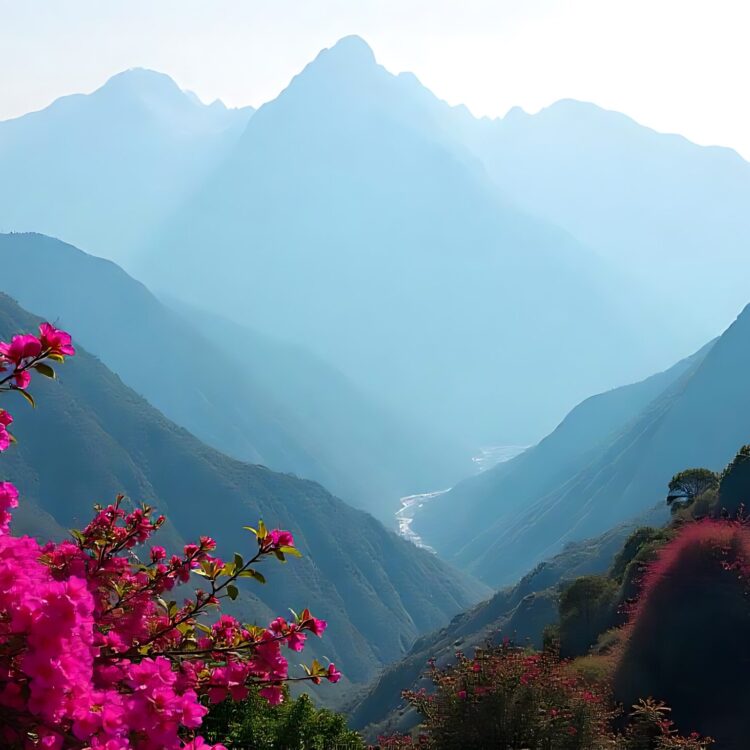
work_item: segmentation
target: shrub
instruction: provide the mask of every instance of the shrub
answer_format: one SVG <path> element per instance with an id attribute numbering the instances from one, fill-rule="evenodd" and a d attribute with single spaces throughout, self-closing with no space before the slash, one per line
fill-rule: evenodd
<path id="1" fill-rule="evenodd" d="M 429 673 L 435 689 L 432 694 L 424 690 L 404 693 L 405 699 L 421 713 L 423 721 L 415 736 L 393 736 L 379 738 L 379 747 L 400 750 L 416 747 L 435 750 L 577 750 L 705 750 L 712 742 L 698 736 L 680 737 L 669 719 L 666 706 L 651 700 L 639 701 L 633 708 L 629 725 L 623 734 L 612 730 L 612 721 L 616 717 L 605 682 L 586 680 L 579 675 L 573 665 L 561 660 L 551 652 L 534 653 L 505 643 L 502 647 L 480 650 L 472 660 L 458 653 L 456 665 L 438 669 L 432 664 Z"/>
<path id="2" fill-rule="evenodd" d="M 750 605 L 747 594 L 750 571 L 750 530 L 736 522 L 705 520 L 684 525 L 673 540 L 663 547 L 645 574 L 641 597 L 631 613 L 613 682 L 615 696 L 627 705 L 634 702 L 638 696 L 651 695 L 670 704 L 675 724 L 684 729 L 693 728 L 716 737 L 721 748 L 745 748 L 750 731 L 750 716 L 746 709 L 750 695 L 750 682 L 747 678 L 747 665 L 750 661 L 750 642 L 746 639 L 750 620 Z"/>
<path id="3" fill-rule="evenodd" d="M 255 688 L 242 702 L 224 702 L 211 709 L 204 723 L 204 733 L 209 741 L 221 741 L 229 746 L 250 750 L 364 750 L 365 746 L 360 736 L 348 728 L 344 717 L 329 710 L 316 708 L 308 695 L 302 695 L 296 699 L 289 698 L 285 688 L 285 700 L 278 706 L 270 706 Z"/>
<path id="4" fill-rule="evenodd" d="M 722 473 L 719 488 L 719 497 L 718 502 L 719 510 L 724 509 L 729 516 L 734 517 L 742 510 L 750 507 L 750 446 L 744 445 L 738 452 L 734 458 Z"/>
<path id="5" fill-rule="evenodd" d="M 616 582 L 606 576 L 590 575 L 577 578 L 564 589 L 561 596 L 559 606 L 560 619 L 559 628 L 560 654 L 566 658 L 586 654 L 596 642 L 599 635 L 616 624 L 619 587 Z"/>
<path id="6" fill-rule="evenodd" d="M 404 693 L 406 700 L 420 712 L 424 719 L 422 745 L 440 749 L 525 748 L 532 750 L 591 750 L 606 746 L 598 740 L 606 734 L 610 712 L 603 694 L 590 688 L 551 652 L 533 653 L 506 643 L 500 647 L 481 651 L 472 659 L 459 654 L 455 665 L 441 670 L 431 666 L 430 677 L 436 689 L 432 694 L 422 691 Z"/>
<path id="7" fill-rule="evenodd" d="M 300 652 L 309 633 L 321 636 L 327 624 L 313 617 L 306 608 L 291 623 L 279 617 L 266 628 L 248 625 L 218 611 L 222 600 L 237 598 L 239 578 L 264 579 L 256 567 L 263 559 L 299 555 L 290 532 L 266 529 L 262 522 L 251 531 L 254 549 L 246 562 L 239 553 L 228 563 L 214 556 L 215 542 L 207 535 L 170 557 L 162 546 L 153 546 L 142 561 L 135 552 L 165 522 L 147 504 L 126 512 L 122 496 L 106 507 L 97 507 L 94 519 L 81 531 L 73 531 L 73 540 L 41 546 L 33 539 L 9 534 L 10 512 L 18 503 L 18 490 L 9 482 L 0 482 L 0 746 L 12 750 L 77 748 L 91 750 L 169 750 L 210 747 L 196 732 L 208 710 L 206 704 L 246 698 L 250 690 L 271 703 L 281 702 L 289 668 L 280 646 Z M 28 389 L 32 374 L 55 377 L 50 361 L 60 363 L 75 353 L 68 334 L 44 323 L 38 335 L 15 335 L 10 343 L 0 342 L 0 393 L 17 392 L 33 405 Z M 314 660 L 300 679 L 336 682 L 340 675 L 333 664 L 323 667 Z M 179 603 L 168 597 L 193 574 L 202 575 L 204 586 Z M 0 409 L 0 452 L 12 446 L 12 416 Z M 201 619 L 213 611 L 209 625 Z"/>

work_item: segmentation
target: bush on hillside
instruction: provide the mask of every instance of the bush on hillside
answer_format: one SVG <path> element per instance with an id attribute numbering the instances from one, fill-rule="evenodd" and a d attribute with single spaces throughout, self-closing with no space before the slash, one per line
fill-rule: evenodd
<path id="1" fill-rule="evenodd" d="M 722 473 L 719 488 L 718 506 L 720 510 L 724 510 L 728 516 L 734 517 L 739 513 L 750 508 L 750 446 L 746 445 L 741 447 L 735 457 Z"/>
<path id="2" fill-rule="evenodd" d="M 295 699 L 290 698 L 285 687 L 285 699 L 280 705 L 272 706 L 261 697 L 257 689 L 251 690 L 247 698 L 239 702 L 224 702 L 212 708 L 204 721 L 204 736 L 210 741 L 220 741 L 231 748 L 235 747 L 250 750 L 363 750 L 365 746 L 359 734 L 349 729 L 343 716 L 326 709 L 316 708 L 309 696 L 304 694 Z"/>
<path id="3" fill-rule="evenodd" d="M 456 664 L 442 669 L 431 664 L 429 675 L 435 687 L 434 691 L 404 692 L 405 699 L 420 712 L 423 722 L 414 736 L 394 736 L 379 738 L 379 747 L 400 750 L 417 747 L 429 750 L 576 750 L 703 750 L 711 743 L 697 736 L 685 738 L 678 735 L 668 718 L 665 706 L 644 700 L 634 707 L 632 724 L 624 734 L 613 732 L 612 722 L 617 713 L 612 706 L 606 685 L 589 683 L 578 674 L 569 662 L 562 661 L 551 651 L 533 652 L 507 644 L 478 651 L 473 659 L 458 653 Z"/>
<path id="4" fill-rule="evenodd" d="M 745 749 L 750 735 L 750 714 L 747 710 L 750 693 L 747 666 L 750 662 L 750 601 L 747 594 L 750 577 L 750 530 L 742 524 L 731 521 L 704 520 L 684 525 L 673 539 L 662 548 L 644 577 L 642 594 L 623 633 L 624 639 L 613 682 L 615 697 L 628 705 L 640 696 L 649 695 L 666 702 L 672 709 L 672 718 L 681 729 L 694 729 L 717 738 L 719 748 Z"/>
<path id="5" fill-rule="evenodd" d="M 599 635 L 616 624 L 617 615 L 619 587 L 616 581 L 602 575 L 590 575 L 577 578 L 566 586 L 561 595 L 559 605 L 559 645 L 561 657 L 569 658 L 586 654 L 596 642 Z"/>

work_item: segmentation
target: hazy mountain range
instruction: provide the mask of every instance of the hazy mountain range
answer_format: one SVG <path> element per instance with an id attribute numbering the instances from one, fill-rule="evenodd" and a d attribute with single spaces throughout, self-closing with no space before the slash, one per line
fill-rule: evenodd
<path id="1" fill-rule="evenodd" d="M 462 455 L 457 442 L 442 441 L 395 414 L 364 393 L 345 376 L 303 348 L 282 343 L 244 327 L 193 308 L 170 309 L 114 263 L 88 255 L 63 242 L 35 234 L 0 234 L 1 289 L 27 307 L 74 331 L 77 340 L 169 418 L 215 448 L 235 458 L 313 479 L 353 504 L 391 521 L 399 497 L 434 481 L 449 483 L 459 478 L 469 465 L 468 455 Z"/>
<path id="2" fill-rule="evenodd" d="M 412 74 L 390 75 L 362 40 L 350 36 L 322 53 L 277 98 L 253 113 L 203 105 L 162 75 L 148 71 L 126 71 L 89 96 L 66 97 L 43 111 L 0 124 L 0 228 L 44 231 L 119 262 L 160 294 L 225 317 L 264 336 L 301 346 L 348 378 L 361 392 L 465 455 L 487 443 L 532 443 L 551 430 L 570 407 L 592 393 L 641 378 L 685 356 L 720 331 L 744 302 L 750 166 L 731 150 L 696 146 L 681 138 L 655 133 L 622 115 L 577 102 L 561 102 L 533 116 L 516 110 L 497 120 L 478 119 L 435 98 Z M 719 269 L 728 263 L 737 271 L 724 280 Z"/>
<path id="3" fill-rule="evenodd" d="M 174 210 L 189 192 L 224 155 L 240 135 L 253 109 L 228 110 L 220 101 L 206 107 L 193 95 L 181 91 L 168 75 L 137 69 L 117 74 L 93 94 L 64 96 L 43 110 L 0 123 L 0 231 L 36 231 L 59 237 L 80 247 L 121 262 L 129 257 L 170 210 Z"/>

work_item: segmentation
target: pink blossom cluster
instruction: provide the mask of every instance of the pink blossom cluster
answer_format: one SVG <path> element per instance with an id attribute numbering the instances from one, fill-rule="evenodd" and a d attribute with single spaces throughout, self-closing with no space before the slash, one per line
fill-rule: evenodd
<path id="1" fill-rule="evenodd" d="M 11 510 L 18 505 L 18 491 L 10 482 L 0 482 L 0 746 L 19 750 L 77 748 L 84 750 L 169 750 L 183 748 L 222 750 L 222 745 L 209 746 L 197 732 L 211 702 L 242 699 L 255 688 L 271 703 L 282 701 L 282 684 L 290 678 L 282 646 L 301 652 L 308 634 L 321 636 L 327 625 L 305 609 L 290 622 L 278 617 L 266 628 L 245 624 L 219 611 L 222 599 L 236 599 L 240 577 L 265 581 L 254 566 L 267 556 L 299 555 L 289 531 L 267 530 L 262 522 L 254 529 L 255 549 L 247 563 L 239 553 L 228 563 L 215 556 L 216 541 L 205 536 L 171 556 L 162 546 L 151 546 L 145 562 L 134 554 L 165 522 L 147 505 L 127 510 L 122 495 L 107 507 L 97 506 L 94 518 L 82 531 L 74 531 L 72 540 L 40 546 L 35 539 L 10 535 Z M 26 391 L 33 369 L 52 377 L 41 365 L 44 359 L 59 361 L 74 353 L 68 334 L 43 323 L 39 336 L 14 336 L 10 343 L 0 342 L 0 388 Z M 333 664 L 324 667 L 315 660 L 298 679 L 337 682 L 341 675 Z M 180 602 L 168 598 L 194 574 L 203 577 L 204 587 Z M 10 415 L 0 410 L 0 451 L 8 448 Z"/>

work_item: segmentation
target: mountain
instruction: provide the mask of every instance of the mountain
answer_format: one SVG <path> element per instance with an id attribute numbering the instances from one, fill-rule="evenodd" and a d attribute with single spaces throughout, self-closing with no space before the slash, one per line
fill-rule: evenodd
<path id="1" fill-rule="evenodd" d="M 430 631 L 486 594 L 488 589 L 393 534 L 367 514 L 347 506 L 316 483 L 241 462 L 213 450 L 164 417 L 79 346 L 79 353 L 61 368 L 58 382 L 38 378 L 33 390 L 39 406 L 34 412 L 20 399 L 2 404 L 15 414 L 14 432 L 19 441 L 2 459 L 2 477 L 17 484 L 24 498 L 14 517 L 15 532 L 59 535 L 61 529 L 80 525 L 88 519 L 94 502 L 105 502 L 124 490 L 134 501 L 147 500 L 169 516 L 166 540 L 174 544 L 206 532 L 218 539 L 220 554 L 246 550 L 251 540 L 241 527 L 262 517 L 268 525 L 292 529 L 304 557 L 285 566 L 270 565 L 264 571 L 270 584 L 247 591 L 245 616 L 265 621 L 270 615 L 308 604 L 331 624 L 318 651 L 339 662 L 353 684 L 371 678 L 377 668 L 401 656 L 419 634 Z M 4 295 L 0 295 L 0 337 L 33 329 L 39 322 Z"/>
<path id="2" fill-rule="evenodd" d="M 590 397 L 574 408 L 550 435 L 518 456 L 476 476 L 462 481 L 448 492 L 433 499 L 418 511 L 411 527 L 441 554 L 448 558 L 462 555 L 465 543 L 489 528 L 494 530 L 501 524 L 511 524 L 538 500 L 562 486 L 573 476 L 584 469 L 599 456 L 603 448 L 656 398 L 698 364 L 712 346 L 713 341 L 691 357 L 681 361 L 667 370 L 637 383 L 621 387 Z M 502 573 L 502 583 L 509 583 L 537 562 L 521 555 L 512 569 Z"/>
<path id="3" fill-rule="evenodd" d="M 562 100 L 532 115 L 514 107 L 504 118 L 478 121 L 469 127 L 462 121 L 462 140 L 482 162 L 495 182 L 523 209 L 557 224 L 617 265 L 622 272 L 636 275 L 659 295 L 664 316 L 677 304 L 698 342 L 710 338 L 725 328 L 747 301 L 748 243 L 750 239 L 750 164 L 729 148 L 699 146 L 678 135 L 659 133 L 618 112 L 608 111 L 586 101 Z M 726 268 L 743 271 L 727 275 Z"/>
<path id="4" fill-rule="evenodd" d="M 429 660 L 434 658 L 440 667 L 453 661 L 458 650 L 468 654 L 489 642 L 500 643 L 505 636 L 519 643 L 528 642 L 538 648 L 542 645 L 543 632 L 546 626 L 557 622 L 560 585 L 580 576 L 606 572 L 634 527 L 630 524 L 623 524 L 596 538 L 568 545 L 564 551 L 538 565 L 515 584 L 499 591 L 491 598 L 456 616 L 444 627 L 417 640 L 406 656 L 384 669 L 380 675 L 354 698 L 348 708 L 351 726 L 364 730 L 367 737 L 374 741 L 379 734 L 409 731 L 419 719 L 411 709 L 403 710 L 401 697 L 401 690 L 427 687 L 427 681 L 423 677 Z"/>
<path id="5" fill-rule="evenodd" d="M 399 497 L 421 489 L 431 481 L 455 481 L 469 461 L 450 440 L 443 442 L 395 415 L 354 386 L 345 376 L 302 348 L 275 341 L 248 328 L 210 315 L 184 309 L 174 312 L 112 262 L 91 256 L 65 243 L 39 234 L 0 235 L 0 257 L 3 269 L 0 289 L 17 299 L 21 305 L 45 315 L 76 333 L 77 340 L 165 415 L 217 449 L 236 458 L 317 480 L 336 494 L 392 523 Z"/>
<path id="6" fill-rule="evenodd" d="M 156 221 L 168 214 L 235 142 L 252 113 L 252 109 L 230 110 L 219 101 L 204 106 L 194 95 L 181 91 L 168 75 L 136 68 L 117 75 L 90 95 L 77 94 L 58 99 L 45 109 L 0 123 L 0 231 L 37 231 L 56 236 L 88 249 L 106 247 L 110 257 L 124 263 L 142 242 Z"/>
<path id="7" fill-rule="evenodd" d="M 480 162 L 451 130 L 454 119 L 469 115 L 441 103 L 411 75 L 394 76 L 376 63 L 372 52 L 361 39 L 349 37 L 321 53 L 276 99 L 257 110 L 229 156 L 148 243 L 136 271 L 155 291 L 200 304 L 272 336 L 306 346 L 393 408 L 442 434 L 451 434 L 472 450 L 481 445 L 535 441 L 585 395 L 653 370 L 656 362 L 674 361 L 681 348 L 679 331 L 667 334 L 658 319 L 641 320 L 630 302 L 637 289 L 588 248 L 557 227 L 521 211 L 496 188 Z M 550 363 L 554 365 L 555 385 L 549 388 Z"/>
<path id="8" fill-rule="evenodd" d="M 582 453 L 566 464 L 571 442 L 566 439 L 567 421 L 536 449 L 472 481 L 459 484 L 454 491 L 439 498 L 444 511 L 470 502 L 462 511 L 465 524 L 450 520 L 454 528 L 451 538 L 462 538 L 461 546 L 448 558 L 492 585 L 513 580 L 524 568 L 552 554 L 567 541 L 591 536 L 645 510 L 663 499 L 671 476 L 684 468 L 700 466 L 719 471 L 733 458 L 737 446 L 750 442 L 750 397 L 741 374 L 750 362 L 750 307 L 746 307 L 721 338 L 666 373 L 630 389 L 630 393 L 654 396 L 637 410 L 627 409 L 622 416 L 631 418 L 608 423 L 609 434 L 587 451 L 587 438 L 580 441 Z M 597 397 L 600 405 L 605 405 L 624 394 L 615 392 Z M 418 514 L 412 525 L 419 534 L 423 532 Z M 546 470 L 559 462 L 562 468 L 556 475 Z M 433 522 L 442 510 L 429 508 Z M 665 386 L 656 396 L 652 394 L 656 386 Z M 424 541 L 432 544 L 429 534 Z"/>

